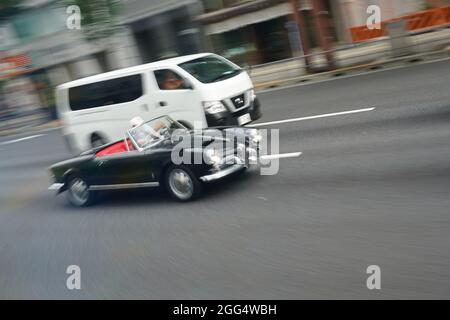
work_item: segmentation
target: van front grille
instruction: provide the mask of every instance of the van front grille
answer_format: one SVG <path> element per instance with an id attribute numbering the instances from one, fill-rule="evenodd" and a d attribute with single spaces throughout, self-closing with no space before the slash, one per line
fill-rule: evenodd
<path id="1" fill-rule="evenodd" d="M 231 98 L 231 102 L 232 102 L 235 108 L 235 109 L 239 109 L 245 106 L 246 103 L 245 98 L 245 94 L 241 94 L 237 96 Z"/>

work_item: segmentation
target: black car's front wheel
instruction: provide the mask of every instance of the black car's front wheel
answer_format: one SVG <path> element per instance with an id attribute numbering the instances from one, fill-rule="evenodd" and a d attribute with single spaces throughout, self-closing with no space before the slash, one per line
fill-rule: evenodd
<path id="1" fill-rule="evenodd" d="M 172 166 L 165 172 L 165 185 L 171 196 L 175 199 L 179 201 L 190 201 L 195 199 L 200 196 L 202 190 L 202 186 L 200 182 L 193 172 L 189 168 L 185 166 Z"/>
<path id="2" fill-rule="evenodd" d="M 89 190 L 89 186 L 83 178 L 74 176 L 69 179 L 68 184 L 67 196 L 70 204 L 76 207 L 84 207 L 89 205 L 93 203 L 95 194 Z"/>

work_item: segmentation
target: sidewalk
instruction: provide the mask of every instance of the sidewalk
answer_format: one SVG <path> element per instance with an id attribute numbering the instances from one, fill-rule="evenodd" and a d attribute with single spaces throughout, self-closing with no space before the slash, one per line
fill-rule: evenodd
<path id="1" fill-rule="evenodd" d="M 30 125 L 19 127 L 15 127 L 8 129 L 3 129 L 0 125 L 0 137 L 13 135 L 25 133 L 31 133 L 52 129 L 56 129 L 60 127 L 62 125 L 60 120 L 52 120 L 52 121 L 41 123 L 37 125 L 33 126 L 34 125 Z"/>
<path id="2" fill-rule="evenodd" d="M 274 86 L 285 85 L 286 82 L 308 80 L 323 78 L 325 74 L 332 75 L 339 74 L 351 70 L 369 68 L 391 63 L 395 63 L 402 60 L 407 60 L 416 57 L 437 56 L 444 57 L 449 54 L 448 47 L 450 44 L 450 28 L 446 28 L 422 34 L 408 36 L 410 55 L 398 58 L 394 58 L 392 54 L 390 40 L 387 38 L 355 45 L 348 45 L 335 48 L 334 53 L 337 69 L 326 73 L 321 73 L 307 74 L 303 57 L 293 58 L 255 66 L 251 70 L 251 77 L 257 89 L 268 88 Z M 322 68 L 327 64 L 322 51 L 316 50 L 311 53 L 312 66 L 316 69 Z"/>

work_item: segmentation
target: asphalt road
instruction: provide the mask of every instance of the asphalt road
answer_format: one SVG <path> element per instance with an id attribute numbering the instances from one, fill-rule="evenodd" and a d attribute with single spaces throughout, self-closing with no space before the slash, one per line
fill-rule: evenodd
<path id="1" fill-rule="evenodd" d="M 46 170 L 49 165 L 68 156 L 59 131 L 50 131 L 26 140 L 17 140 L 28 136 L 0 138 L 0 299 L 40 298 L 165 299 L 382 299 L 450 298 L 450 61 L 446 61 L 262 93 L 260 97 L 264 108 L 264 122 L 372 107 L 374 111 L 298 122 L 269 127 L 280 129 L 281 152 L 303 151 L 302 158 L 284 160 L 276 176 L 261 176 L 257 170 L 238 178 L 211 186 L 200 201 L 187 204 L 175 203 L 163 192 L 154 189 L 105 194 L 96 206 L 85 209 L 74 209 L 67 205 L 64 196 L 56 197 L 47 191 L 49 181 Z M 82 290 L 69 291 L 66 287 L 66 267 L 74 264 L 80 266 Z M 368 291 L 366 267 L 377 264 L 381 269 L 381 290 Z"/>

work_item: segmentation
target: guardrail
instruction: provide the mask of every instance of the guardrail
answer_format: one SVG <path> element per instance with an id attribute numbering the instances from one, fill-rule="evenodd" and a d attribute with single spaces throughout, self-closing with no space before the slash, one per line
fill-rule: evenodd
<path id="1" fill-rule="evenodd" d="M 326 72 L 337 75 L 348 70 L 367 66 L 375 68 L 381 64 L 399 60 L 398 57 L 394 57 L 391 44 L 393 38 L 384 37 L 384 38 L 361 43 L 354 43 L 342 46 L 329 51 L 316 50 L 309 54 L 278 61 L 257 65 L 250 67 L 250 74 L 254 82 L 258 86 L 288 79 L 298 79 L 307 77 L 311 78 L 319 74 Z M 450 45 L 450 27 L 436 29 L 432 32 L 428 32 L 423 34 L 412 34 L 407 36 L 407 45 L 403 47 L 410 53 L 399 58 L 406 59 L 441 52 L 447 52 L 442 50 Z M 327 52 L 333 53 L 336 67 L 334 70 L 326 70 L 327 64 L 325 56 Z M 305 62 L 306 56 L 310 62 L 310 70 L 307 70 Z"/>

